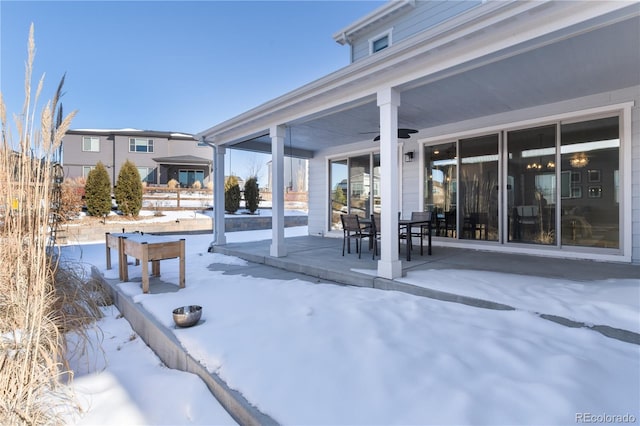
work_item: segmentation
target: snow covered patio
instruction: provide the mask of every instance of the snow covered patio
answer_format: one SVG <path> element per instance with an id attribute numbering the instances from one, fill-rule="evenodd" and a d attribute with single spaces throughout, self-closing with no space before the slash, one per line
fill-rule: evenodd
<path id="1" fill-rule="evenodd" d="M 288 254 L 289 271 L 268 266 L 274 259 L 267 255 L 270 240 L 245 242 L 232 239 L 223 249 L 236 252 L 234 256 L 205 252 L 210 235 L 187 235 L 187 287 L 179 290 L 173 283 L 178 270 L 168 260 L 161 280 L 151 280 L 151 294 L 141 294 L 139 268 L 132 268 L 131 282 L 119 283 L 116 272 L 104 270 L 104 246 L 81 246 L 84 261 L 91 261 L 112 285 L 187 355 L 197 360 L 209 374 L 218 378 L 260 415 L 261 423 L 305 424 L 566 424 L 597 416 L 638 415 L 640 395 L 640 346 L 631 342 L 640 333 L 638 268 L 626 265 L 538 258 L 434 247 L 432 257 L 415 255 L 402 279 L 391 281 L 374 278 L 375 262 L 366 253 L 341 256 L 341 239 L 295 236 L 287 238 Z M 400 291 L 433 297 L 419 297 L 401 292 L 332 285 L 329 279 L 299 274 L 308 271 L 352 277 L 361 276 L 377 287 L 396 285 Z M 202 322 L 191 329 L 175 329 L 170 313 L 172 308 L 197 303 L 204 307 Z M 628 341 L 611 338 L 582 325 L 600 325 L 624 331 Z M 576 329 L 542 319 L 539 313 L 565 318 L 579 325 Z M 249 257 L 262 263 L 247 262 L 238 257 Z M 167 348 L 153 348 L 162 357 Z M 146 340 L 144 331 L 134 328 Z"/>

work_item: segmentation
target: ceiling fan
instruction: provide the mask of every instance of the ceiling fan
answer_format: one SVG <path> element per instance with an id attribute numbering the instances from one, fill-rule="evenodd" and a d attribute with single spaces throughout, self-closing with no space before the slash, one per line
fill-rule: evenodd
<path id="1" fill-rule="evenodd" d="M 410 138 L 410 135 L 418 132 L 418 130 L 406 128 L 398 128 L 398 138 L 401 139 L 406 139 Z M 380 136 L 379 134 L 372 140 L 374 141 L 378 141 L 380 140 Z M 377 132 L 366 132 L 362 134 L 371 133 L 379 133 Z"/>

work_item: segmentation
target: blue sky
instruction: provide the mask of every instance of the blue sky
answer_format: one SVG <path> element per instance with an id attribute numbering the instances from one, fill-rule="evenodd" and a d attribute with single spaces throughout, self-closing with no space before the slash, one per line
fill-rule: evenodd
<path id="1" fill-rule="evenodd" d="M 34 22 L 36 49 L 34 87 L 42 74 L 46 73 L 41 105 L 52 97 L 60 78 L 66 71 L 65 94 L 62 100 L 65 111 L 78 110 L 71 128 L 133 128 L 195 133 L 203 130 L 349 64 L 349 47 L 340 45 L 331 38 L 334 33 L 383 4 L 379 1 L 41 1 L 0 1 L 0 86 L 9 115 L 21 112 L 24 96 L 24 67 L 29 26 Z"/>

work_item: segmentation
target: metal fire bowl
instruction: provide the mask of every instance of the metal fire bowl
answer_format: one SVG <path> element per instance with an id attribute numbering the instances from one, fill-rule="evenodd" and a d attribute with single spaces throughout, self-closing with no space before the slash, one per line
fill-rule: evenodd
<path id="1" fill-rule="evenodd" d="M 197 305 L 190 305 L 177 308 L 173 310 L 173 319 L 176 325 L 180 327 L 190 327 L 196 324 L 200 320 L 202 312 L 202 307 Z"/>

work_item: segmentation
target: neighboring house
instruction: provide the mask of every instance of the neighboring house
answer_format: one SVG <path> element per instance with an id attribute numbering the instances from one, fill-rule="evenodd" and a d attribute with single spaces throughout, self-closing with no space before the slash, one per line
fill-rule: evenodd
<path id="1" fill-rule="evenodd" d="M 286 256 L 281 220 L 281 198 L 276 199 L 276 189 L 285 187 L 283 153 L 309 159 L 309 235 L 332 235 L 339 231 L 339 203 L 330 202 L 336 186 L 347 177 L 347 210 L 362 212 L 358 187 L 366 176 L 371 194 L 364 207 L 365 213 L 381 212 L 382 250 L 377 275 L 393 279 L 402 273 L 397 247 L 397 216 L 430 209 L 438 217 L 433 244 L 523 254 L 640 263 L 640 3 L 627 1 L 402 1 L 391 1 L 333 35 L 337 43 L 350 45 L 352 64 L 198 134 L 218 147 L 217 165 L 223 163 L 225 146 L 272 152 L 274 184 L 272 256 Z M 224 234 L 218 234 L 218 243 L 225 244 Z"/>
<path id="2" fill-rule="evenodd" d="M 196 180 L 204 184 L 210 180 L 212 159 L 211 148 L 198 146 L 197 140 L 190 134 L 130 129 L 111 130 L 101 129 L 77 129 L 67 131 L 63 144 L 63 164 L 66 178 L 86 177 L 99 161 L 104 164 L 111 178 L 111 183 L 115 186 L 120 169 L 127 159 L 135 164 L 143 181 L 153 185 L 163 185 L 172 179 L 179 181 L 182 187 L 190 187 Z"/>

